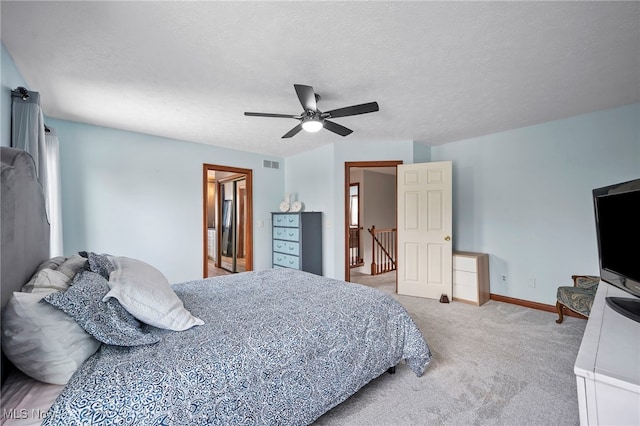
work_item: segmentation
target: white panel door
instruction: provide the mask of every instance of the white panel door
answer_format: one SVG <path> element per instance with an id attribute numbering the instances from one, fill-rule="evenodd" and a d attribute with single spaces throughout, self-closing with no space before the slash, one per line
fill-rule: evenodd
<path id="1" fill-rule="evenodd" d="M 397 165 L 398 247 L 397 276 L 398 283 L 397 288 L 398 294 L 438 299 L 444 294 L 452 301 L 452 161 Z"/>

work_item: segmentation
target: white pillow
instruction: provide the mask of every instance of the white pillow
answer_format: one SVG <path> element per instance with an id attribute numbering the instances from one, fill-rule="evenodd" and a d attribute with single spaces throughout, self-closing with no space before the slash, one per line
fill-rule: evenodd
<path id="1" fill-rule="evenodd" d="M 109 282 L 110 291 L 102 298 L 105 302 L 112 297 L 118 300 L 126 310 L 140 321 L 159 328 L 177 331 L 187 330 L 195 325 L 203 325 L 203 321 L 193 316 L 184 306 L 182 301 L 174 292 L 165 276 L 154 267 L 142 261 L 125 257 L 109 257 L 116 268 L 110 275 Z"/>
<path id="2" fill-rule="evenodd" d="M 64 385 L 83 362 L 96 352 L 101 344 L 87 333 L 70 317 L 58 309 L 48 304 L 38 302 L 49 293 L 26 293 L 14 292 L 2 314 L 2 349 L 9 360 L 20 370 L 34 379 L 48 383 Z"/>

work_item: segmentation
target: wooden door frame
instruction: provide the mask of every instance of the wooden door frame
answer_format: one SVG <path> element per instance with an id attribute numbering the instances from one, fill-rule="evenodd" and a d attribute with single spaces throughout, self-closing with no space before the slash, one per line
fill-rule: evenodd
<path id="1" fill-rule="evenodd" d="M 205 279 L 208 275 L 208 234 L 207 211 L 208 177 L 208 172 L 213 171 L 228 172 L 246 175 L 246 193 L 247 197 L 246 206 L 247 213 L 246 222 L 246 239 L 247 243 L 246 252 L 246 271 L 253 271 L 253 189 L 253 171 L 250 169 L 246 169 L 221 165 L 203 163 L 203 168 L 203 276 Z M 215 224 L 219 229 L 219 223 Z"/>
<path id="2" fill-rule="evenodd" d="M 344 195 L 345 199 L 344 208 L 344 222 L 345 244 L 344 248 L 345 266 L 345 281 L 350 281 L 349 243 L 349 234 L 350 222 L 349 213 L 350 191 L 350 180 L 351 168 L 395 167 L 400 164 L 404 164 L 402 160 L 391 160 L 387 161 L 371 161 L 349 162 L 345 162 Z M 397 223 L 397 206 L 396 208 L 396 225 Z M 396 183 L 397 181 L 397 171 L 396 173 Z"/>

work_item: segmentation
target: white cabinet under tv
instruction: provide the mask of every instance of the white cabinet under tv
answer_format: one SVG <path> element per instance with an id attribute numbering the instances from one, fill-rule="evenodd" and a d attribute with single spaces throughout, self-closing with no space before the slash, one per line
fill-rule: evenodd
<path id="1" fill-rule="evenodd" d="M 625 317 L 606 306 L 605 297 L 634 297 L 617 288 L 601 280 L 598 288 L 574 367 L 577 383 L 580 420 L 581 425 L 640 425 L 640 323 Z"/>

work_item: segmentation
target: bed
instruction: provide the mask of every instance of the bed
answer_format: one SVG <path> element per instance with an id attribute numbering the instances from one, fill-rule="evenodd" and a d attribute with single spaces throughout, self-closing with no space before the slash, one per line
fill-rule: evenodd
<path id="1" fill-rule="evenodd" d="M 5 425 L 26 424 L 62 425 L 75 424 L 223 424 L 310 424 L 328 410 L 347 399 L 368 382 L 401 364 L 421 377 L 432 357 L 424 338 L 404 308 L 395 299 L 375 289 L 290 269 L 275 269 L 169 284 L 159 270 L 141 260 L 110 254 L 84 252 L 53 260 L 48 257 L 48 227 L 41 193 L 29 155 L 10 148 L 2 148 L 2 220 L 3 420 Z M 17 300 L 37 299 L 33 306 L 56 315 L 59 320 L 48 319 L 39 327 L 52 327 L 64 322 L 59 340 L 70 339 L 65 348 L 79 348 L 76 362 L 59 369 L 45 362 L 35 369 L 33 359 L 26 363 L 18 357 L 40 349 L 24 349 L 26 338 L 10 328 Z M 33 318 L 21 319 L 16 328 L 24 328 Z M 59 276 L 65 283 L 57 285 Z"/>

